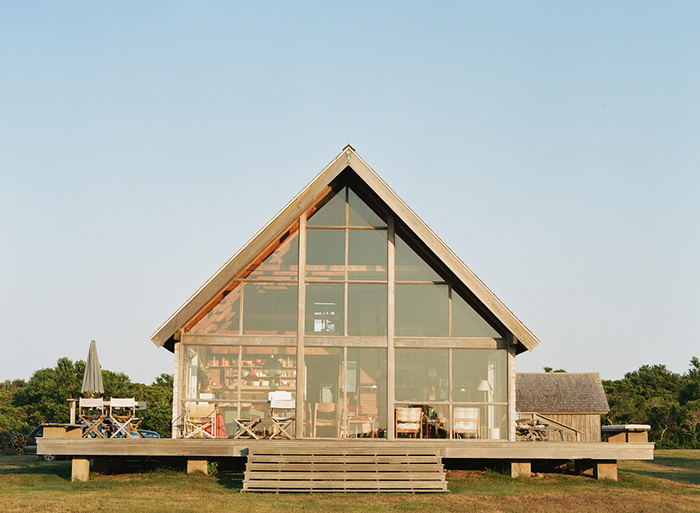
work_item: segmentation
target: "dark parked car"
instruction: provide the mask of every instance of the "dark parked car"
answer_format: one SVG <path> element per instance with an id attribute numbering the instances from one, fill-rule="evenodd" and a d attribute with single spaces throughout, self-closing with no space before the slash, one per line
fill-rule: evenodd
<path id="1" fill-rule="evenodd" d="M 139 429 L 138 431 L 144 439 L 145 438 L 161 438 L 159 434 L 157 432 L 149 430 L 143 430 Z M 132 434 L 132 436 L 136 436 L 134 435 Z"/>
<path id="2" fill-rule="evenodd" d="M 27 438 L 26 443 L 24 447 L 24 454 L 37 455 L 37 443 L 36 439 L 43 436 L 44 425 L 40 425 L 31 432 Z M 38 456 L 45 461 L 54 461 L 58 457 L 51 454 L 46 454 Z"/>

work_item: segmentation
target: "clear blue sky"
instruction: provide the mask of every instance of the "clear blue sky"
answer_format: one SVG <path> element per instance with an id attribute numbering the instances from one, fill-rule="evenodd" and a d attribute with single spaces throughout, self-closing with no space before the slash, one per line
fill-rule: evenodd
<path id="1" fill-rule="evenodd" d="M 542 341 L 534 352 L 518 357 L 518 371 L 540 371 L 544 365 L 574 371 L 599 371 L 603 378 L 616 379 L 644 364 L 663 364 L 680 373 L 700 348 L 700 2 L 367 2 L 146 2 L 4 2 L 0 3 L 0 349 L 0 379 L 29 378 L 36 369 L 53 366 L 58 358 L 86 359 L 90 340 L 96 339 L 102 368 L 125 372 L 135 381 L 150 383 L 161 372 L 172 372 L 172 354 L 151 344 L 149 336 L 205 281 L 344 147 L 348 142 Z"/>

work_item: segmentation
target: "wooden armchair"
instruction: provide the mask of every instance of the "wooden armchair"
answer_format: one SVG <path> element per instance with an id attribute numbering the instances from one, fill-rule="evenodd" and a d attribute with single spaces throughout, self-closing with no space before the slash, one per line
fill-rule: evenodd
<path id="1" fill-rule="evenodd" d="M 469 407 L 454 407 L 453 414 L 453 432 L 455 438 L 478 438 L 480 416 L 480 412 L 479 408 Z"/>
<path id="2" fill-rule="evenodd" d="M 397 437 L 401 434 L 413 435 L 414 438 L 422 438 L 422 407 L 399 407 L 395 409 L 395 432 Z"/>

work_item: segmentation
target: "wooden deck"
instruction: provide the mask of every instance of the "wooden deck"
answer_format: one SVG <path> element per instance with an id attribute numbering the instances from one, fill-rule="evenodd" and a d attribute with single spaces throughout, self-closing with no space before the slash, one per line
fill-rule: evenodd
<path id="1" fill-rule="evenodd" d="M 343 440 L 332 439 L 278 440 L 187 439 L 44 439 L 38 439 L 37 454 L 52 454 L 75 457 L 117 456 L 138 457 L 175 456 L 193 458 L 246 457 L 252 447 L 264 447 L 268 445 L 281 448 L 320 447 L 335 447 L 342 446 L 360 453 L 373 450 L 373 446 L 386 447 L 419 447 L 432 451 L 443 458 L 520 460 L 579 460 L 583 459 L 602 460 L 653 460 L 654 443 L 562 442 L 523 442 L 456 440 L 414 440 L 388 441 L 383 439 Z"/>

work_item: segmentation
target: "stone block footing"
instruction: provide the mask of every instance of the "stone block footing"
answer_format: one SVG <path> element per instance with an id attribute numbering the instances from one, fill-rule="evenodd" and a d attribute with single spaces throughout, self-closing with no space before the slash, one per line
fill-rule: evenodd
<path id="1" fill-rule="evenodd" d="M 207 463 L 208 463 L 206 459 L 187 459 L 187 473 L 191 474 L 195 472 L 201 472 L 206 475 L 208 474 L 208 467 Z"/>
<path id="2" fill-rule="evenodd" d="M 598 480 L 607 479 L 617 481 L 617 460 L 575 460 L 575 468 L 578 473 L 592 473 L 593 477 Z"/>
<path id="3" fill-rule="evenodd" d="M 71 481 L 89 481 L 90 464 L 90 460 L 82 458 L 74 458 L 72 461 L 72 472 Z"/>
<path id="4" fill-rule="evenodd" d="M 511 477 L 515 478 L 518 477 L 529 477 L 531 474 L 531 461 L 511 461 L 510 466 L 511 473 Z"/>

